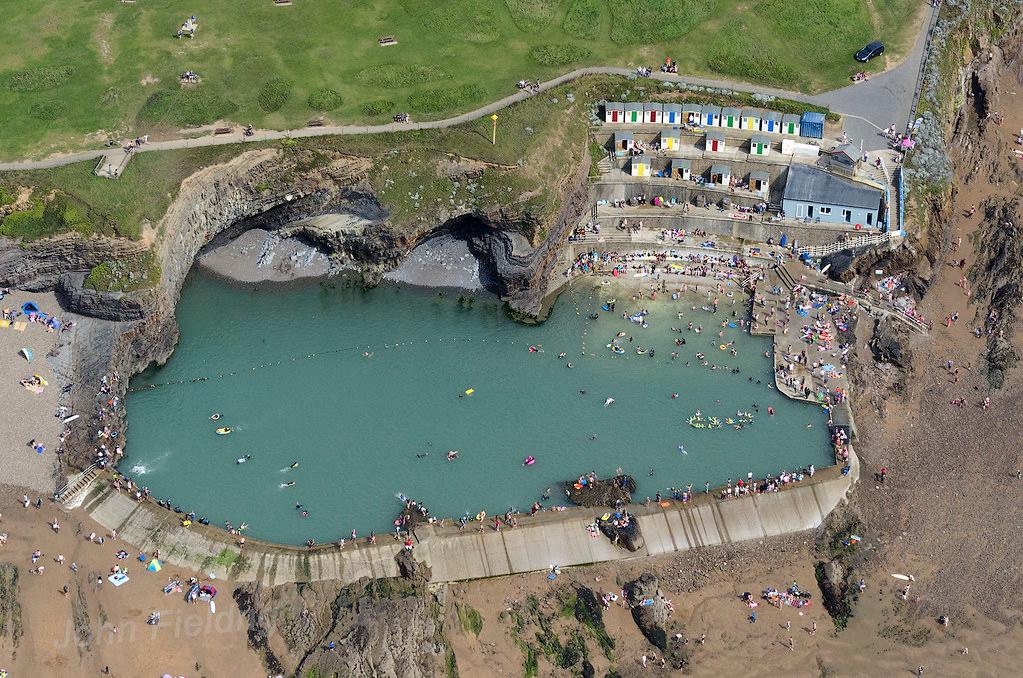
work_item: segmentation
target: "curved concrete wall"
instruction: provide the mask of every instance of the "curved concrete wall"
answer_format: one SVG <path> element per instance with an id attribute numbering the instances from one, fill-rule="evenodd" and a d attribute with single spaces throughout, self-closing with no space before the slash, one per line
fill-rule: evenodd
<path id="1" fill-rule="evenodd" d="M 489 528 L 481 534 L 470 527 L 461 532 L 455 527 L 424 526 L 418 529 L 414 556 L 431 567 L 434 581 L 445 582 L 544 570 L 554 564 L 568 566 L 641 557 L 792 533 L 817 528 L 831 511 L 843 501 L 858 476 L 859 465 L 853 453 L 851 472 L 843 477 L 836 466 L 819 471 L 813 479 L 790 485 L 782 491 L 722 501 L 702 494 L 688 507 L 672 501 L 670 507 L 635 506 L 646 545 L 634 554 L 613 546 L 604 536 L 592 537 L 585 527 L 594 521 L 593 509 L 573 509 L 521 518 L 519 527 L 495 532 Z M 231 536 L 215 528 L 182 528 L 173 514 L 150 503 L 138 503 L 104 485 L 94 488 L 83 504 L 97 522 L 148 553 L 159 547 L 162 559 L 170 564 L 195 568 L 238 581 L 259 581 L 271 585 L 289 582 L 334 579 L 349 583 L 364 577 L 398 576 L 394 556 L 402 546 L 387 535 L 379 537 L 377 545 L 346 546 L 343 551 L 334 546 L 305 549 L 275 545 L 251 540 L 241 550 Z M 212 561 L 226 549 L 238 556 L 233 567 L 227 568 Z"/>

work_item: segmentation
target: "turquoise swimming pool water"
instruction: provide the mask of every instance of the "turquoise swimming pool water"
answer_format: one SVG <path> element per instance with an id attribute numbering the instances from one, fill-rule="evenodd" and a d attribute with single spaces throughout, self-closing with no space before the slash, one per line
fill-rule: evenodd
<path id="1" fill-rule="evenodd" d="M 246 522 L 253 537 L 296 544 L 390 529 L 402 493 L 424 502 L 436 516 L 453 516 L 527 508 L 549 487 L 566 480 L 592 470 L 604 477 L 620 466 L 637 478 L 640 498 L 675 487 L 724 484 L 725 479 L 830 463 L 825 415 L 817 407 L 790 401 L 770 388 L 769 341 L 751 337 L 737 328 L 721 328 L 734 307 L 724 305 L 717 314 L 692 309 L 693 301 L 618 302 L 615 314 L 598 310 L 608 289 L 574 288 L 560 297 L 547 323 L 529 327 L 510 320 L 498 300 L 482 295 L 465 302 L 457 292 L 383 286 L 370 290 L 338 283 L 267 289 L 234 286 L 196 273 L 188 279 L 178 307 L 181 341 L 167 365 L 136 376 L 127 400 L 129 422 L 127 455 L 120 468 L 176 506 L 207 516 L 213 524 Z M 754 424 L 743 429 L 696 430 L 685 422 L 696 411 L 722 418 L 757 408 Z M 647 329 L 620 316 L 643 308 L 649 310 Z M 621 330 L 625 355 L 613 355 L 606 345 Z M 687 339 L 676 361 L 669 357 L 678 336 Z M 700 350 L 720 370 L 700 365 L 694 355 Z M 737 357 L 718 349 L 724 342 L 735 342 Z M 636 354 L 636 346 L 655 349 L 655 357 Z M 684 329 L 688 320 L 705 329 L 701 334 Z M 459 450 L 458 461 L 446 461 L 448 450 Z M 521 464 L 528 454 L 538 459 L 532 467 Z M 231 435 L 216 435 L 219 426 L 232 427 Z"/>

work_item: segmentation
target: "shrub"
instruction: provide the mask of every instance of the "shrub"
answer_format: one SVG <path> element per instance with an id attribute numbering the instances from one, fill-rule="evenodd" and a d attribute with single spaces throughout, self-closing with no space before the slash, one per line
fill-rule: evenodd
<path id="1" fill-rule="evenodd" d="M 542 65 L 553 66 L 559 66 L 581 61 L 587 59 L 591 53 L 588 49 L 570 44 L 551 44 L 535 46 L 530 51 L 530 57 L 536 62 Z"/>
<path id="2" fill-rule="evenodd" d="M 38 102 L 32 104 L 29 110 L 31 116 L 40 120 L 51 121 L 63 116 L 67 111 L 68 106 L 63 100 L 46 100 Z"/>
<path id="3" fill-rule="evenodd" d="M 612 19 L 611 32 L 611 40 L 620 44 L 644 44 L 670 41 L 679 38 L 690 31 L 700 22 L 710 16 L 714 8 L 713 3 L 699 2 L 695 0 L 645 0 L 641 2 L 614 2 L 609 5 Z"/>
<path id="4" fill-rule="evenodd" d="M 562 23 L 563 30 L 570 35 L 584 39 L 596 39 L 600 32 L 601 25 L 602 5 L 601 0 L 574 0 L 570 6 Z"/>
<path id="5" fill-rule="evenodd" d="M 343 101 L 341 95 L 333 89 L 329 88 L 316 88 L 309 96 L 307 102 L 310 109 L 318 111 L 331 111 L 336 109 L 342 105 Z"/>
<path id="6" fill-rule="evenodd" d="M 393 101 L 387 100 L 377 100 L 366 103 L 363 107 L 363 112 L 368 116 L 379 116 L 387 114 L 394 110 L 396 105 Z"/>
<path id="7" fill-rule="evenodd" d="M 167 90 L 160 90 L 151 94 L 140 110 L 137 117 L 141 123 L 181 126 L 200 126 L 234 114 L 238 107 L 235 103 L 220 96 L 211 89 L 201 86 L 195 88 Z"/>
<path id="8" fill-rule="evenodd" d="M 39 67 L 16 72 L 8 79 L 8 89 L 17 92 L 24 92 L 37 91 L 56 88 L 68 81 L 74 73 L 74 68 L 68 64 L 59 66 Z"/>
<path id="9" fill-rule="evenodd" d="M 281 109 L 286 103 L 290 96 L 293 83 L 286 79 L 279 77 L 275 77 L 265 82 L 259 91 L 257 99 L 258 104 L 263 111 L 270 113 L 275 112 Z"/>
<path id="10" fill-rule="evenodd" d="M 33 200 L 30 209 L 16 211 L 5 217 L 0 223 L 0 235 L 32 240 L 63 232 L 74 231 L 89 235 L 96 230 L 93 221 L 87 213 L 87 209 L 66 195 L 58 194 L 54 199 L 48 202 Z"/>
<path id="11" fill-rule="evenodd" d="M 436 113 L 456 109 L 480 100 L 485 96 L 485 91 L 479 85 L 467 84 L 452 88 L 437 88 L 414 93 L 408 97 L 408 101 L 410 110 L 422 113 Z"/>
<path id="12" fill-rule="evenodd" d="M 473 44 L 487 44 L 495 41 L 500 37 L 499 24 L 494 8 L 484 0 L 448 0 L 430 3 L 419 0 L 401 0 L 402 7 L 407 15 L 417 18 L 426 32 Z"/>
<path id="13" fill-rule="evenodd" d="M 92 268 L 83 283 L 84 287 L 100 291 L 120 291 L 125 292 L 154 287 L 159 281 L 161 274 L 161 268 L 158 260 L 152 250 L 148 250 L 141 255 L 130 259 L 111 261 L 105 261 Z M 223 565 L 229 569 L 237 555 L 225 548 L 212 562 Z"/>
<path id="14" fill-rule="evenodd" d="M 364 84 L 385 88 L 403 88 L 429 82 L 433 82 L 450 78 L 451 74 L 443 69 L 435 66 L 415 64 L 399 64 L 389 63 L 362 69 L 355 74 L 355 80 Z"/>
<path id="15" fill-rule="evenodd" d="M 530 33 L 541 32 L 549 26 L 557 12 L 559 4 L 557 0 L 505 0 L 513 21 L 518 28 L 524 32 Z"/>

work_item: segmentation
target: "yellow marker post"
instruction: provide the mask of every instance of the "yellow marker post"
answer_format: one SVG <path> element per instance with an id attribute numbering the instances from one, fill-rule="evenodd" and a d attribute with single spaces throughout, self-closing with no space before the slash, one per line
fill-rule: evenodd
<path id="1" fill-rule="evenodd" d="M 492 140 L 492 144 L 496 146 L 496 130 L 498 115 L 495 113 L 491 115 L 491 120 L 493 121 Z"/>

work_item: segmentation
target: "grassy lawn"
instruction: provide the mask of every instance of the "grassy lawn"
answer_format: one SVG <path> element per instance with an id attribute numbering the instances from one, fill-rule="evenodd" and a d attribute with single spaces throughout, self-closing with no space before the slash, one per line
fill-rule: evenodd
<path id="1" fill-rule="evenodd" d="M 654 65 L 668 55 L 678 60 L 684 73 L 732 78 L 809 92 L 842 85 L 857 68 L 850 55 L 869 39 L 886 38 L 891 57 L 910 46 L 901 29 L 921 4 L 915 0 L 813 0 L 799 4 L 786 0 L 631 0 L 613 3 L 596 0 L 298 0 L 291 6 L 275 6 L 272 0 L 242 0 L 232 3 L 197 0 L 184 4 L 170 0 L 52 2 L 25 0 L 7 5 L 0 34 L 0 106 L 0 158 L 39 156 L 101 142 L 109 135 L 168 134 L 221 119 L 279 129 L 301 126 L 318 115 L 340 123 L 383 122 L 402 110 L 418 118 L 438 118 L 472 109 L 514 91 L 518 79 L 546 78 L 581 65 Z M 199 17 L 195 39 L 173 37 L 190 13 Z M 199 73 L 201 84 L 182 87 L 177 77 L 187 69 Z M 386 35 L 396 36 L 399 45 L 381 48 L 376 39 Z"/>

